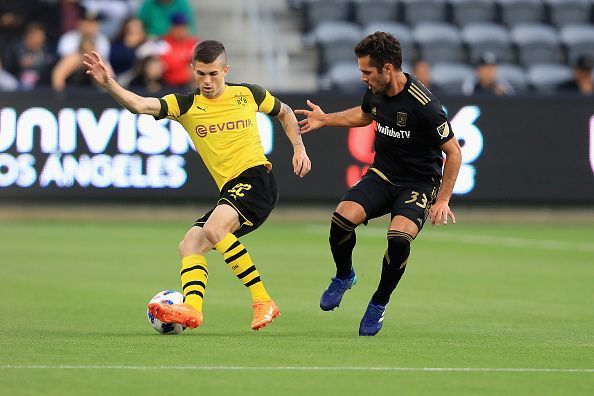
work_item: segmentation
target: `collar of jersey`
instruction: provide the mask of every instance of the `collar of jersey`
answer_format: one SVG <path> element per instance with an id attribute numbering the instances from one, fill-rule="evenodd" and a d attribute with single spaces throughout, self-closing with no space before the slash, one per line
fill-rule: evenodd
<path id="1" fill-rule="evenodd" d="M 404 74 L 407 78 L 407 83 L 406 81 L 405 85 L 402 90 L 395 95 L 391 96 L 384 94 L 383 95 L 391 99 L 400 97 L 400 95 L 404 95 L 408 90 L 412 82 L 412 76 L 405 72 L 404 73 Z"/>

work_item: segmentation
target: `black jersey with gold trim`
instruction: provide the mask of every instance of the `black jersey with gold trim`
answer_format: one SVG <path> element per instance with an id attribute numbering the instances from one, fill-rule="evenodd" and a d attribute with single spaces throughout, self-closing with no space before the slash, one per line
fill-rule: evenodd
<path id="1" fill-rule="evenodd" d="M 375 134 L 375 157 L 372 167 L 382 176 L 394 183 L 402 181 L 433 181 L 437 182 L 441 181 L 443 156 L 440 146 L 454 136 L 452 130 L 442 106 L 428 89 L 413 76 L 406 73 L 407 81 L 403 90 L 394 96 L 389 96 L 382 93 L 372 93 L 369 89 L 365 94 L 361 107 L 364 112 L 370 114 L 376 123 Z"/>

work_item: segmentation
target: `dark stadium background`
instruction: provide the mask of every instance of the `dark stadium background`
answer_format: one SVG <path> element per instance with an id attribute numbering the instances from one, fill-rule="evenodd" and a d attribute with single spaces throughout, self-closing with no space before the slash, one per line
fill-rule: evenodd
<path id="1" fill-rule="evenodd" d="M 464 107 L 471 106 L 478 115 L 477 120 L 464 120 L 453 126 L 463 148 L 463 159 L 470 144 L 482 144 L 482 149 L 469 164 L 474 170 L 474 185 L 470 191 L 454 195 L 453 201 L 468 203 L 535 204 L 586 204 L 594 202 L 594 109 L 591 99 L 576 97 L 548 97 L 518 96 L 507 98 L 473 98 L 444 96 L 441 100 L 451 119 Z M 313 172 L 301 181 L 292 174 L 290 162 L 291 149 L 279 123 L 275 120 L 273 124 L 273 149 L 268 155 L 273 164 L 283 203 L 335 202 L 347 187 L 347 168 L 354 166 L 362 170 L 367 164 L 354 157 L 349 146 L 349 131 L 343 128 L 321 130 L 305 136 L 304 140 L 313 164 Z M 58 199 L 117 200 L 139 199 L 156 202 L 163 201 L 207 201 L 216 196 L 216 187 L 195 152 L 191 150 L 183 154 L 187 179 L 179 188 L 84 187 L 75 182 L 72 187 L 58 187 L 54 181 L 44 187 L 40 186 L 39 176 L 49 154 L 41 152 L 41 127 L 35 125 L 20 129 L 17 121 L 14 143 L 5 148 L 4 154 L 15 158 L 23 154 L 17 150 L 17 141 L 27 134 L 33 135 L 33 147 L 30 153 L 35 157 L 36 181 L 27 187 L 20 187 L 17 182 L 2 187 L 2 199 L 49 201 Z M 80 93 L 61 98 L 55 97 L 51 92 L 46 95 L 31 95 L 27 93 L 0 94 L 2 109 L 13 108 L 17 118 L 29 108 L 47 109 L 58 119 L 61 109 L 92 109 L 95 119 L 99 119 L 105 109 L 119 109 L 108 95 L 93 93 Z M 330 112 L 358 105 L 361 99 L 360 95 L 346 95 L 318 94 L 310 95 L 288 94 L 278 96 L 294 109 L 303 107 L 307 98 L 322 105 L 325 111 Z M 78 126 L 74 132 L 78 140 L 75 151 L 67 154 L 77 158 L 84 154 L 91 155 Z M 113 156 L 119 153 L 117 149 L 118 123 L 114 129 L 105 153 Z M 480 135 L 467 136 L 466 129 L 470 124 L 476 126 L 482 139 L 480 143 L 467 141 Z M 0 162 L 0 178 L 4 175 L 5 185 L 9 165 Z M 10 143 L 6 131 L 0 141 L 5 147 Z M 141 156 L 145 162 L 147 154 L 136 152 L 130 154 Z M 372 158 L 373 151 L 365 148 L 368 158 Z M 361 144 L 356 140 L 351 140 L 351 145 Z"/>

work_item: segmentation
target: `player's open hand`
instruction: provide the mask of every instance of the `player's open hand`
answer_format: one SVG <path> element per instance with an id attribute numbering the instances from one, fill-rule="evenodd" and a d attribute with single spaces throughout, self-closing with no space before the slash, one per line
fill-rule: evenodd
<path id="1" fill-rule="evenodd" d="M 431 208 L 429 212 L 429 217 L 431 222 L 435 227 L 435 225 L 440 226 L 442 223 L 447 226 L 448 216 L 452 218 L 452 223 L 456 223 L 455 217 L 453 213 L 450 209 L 447 201 L 437 201 Z"/>
<path id="2" fill-rule="evenodd" d="M 296 175 L 302 178 L 311 170 L 311 162 L 302 144 L 298 146 L 296 146 L 293 157 L 292 161 L 295 175 Z"/>
<path id="3" fill-rule="evenodd" d="M 83 64 L 86 68 L 86 74 L 92 77 L 98 85 L 102 86 L 106 86 L 111 76 L 109 69 L 100 56 L 97 52 L 93 51 L 90 54 L 86 53 L 82 56 L 84 57 Z"/>
<path id="4" fill-rule="evenodd" d="M 307 99 L 307 104 L 311 110 L 299 109 L 294 111 L 295 114 L 305 116 L 306 118 L 298 122 L 299 123 L 300 131 L 302 134 L 310 132 L 324 126 L 323 121 L 323 117 L 325 114 L 319 106 L 308 100 Z"/>

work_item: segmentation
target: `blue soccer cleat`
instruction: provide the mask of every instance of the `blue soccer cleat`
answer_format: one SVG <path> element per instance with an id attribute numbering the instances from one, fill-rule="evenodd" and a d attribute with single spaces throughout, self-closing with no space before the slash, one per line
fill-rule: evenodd
<path id="1" fill-rule="evenodd" d="M 382 327 L 383 323 L 386 306 L 375 304 L 370 302 L 362 319 L 360 323 L 359 334 L 361 336 L 375 336 L 379 332 Z"/>
<path id="2" fill-rule="evenodd" d="M 328 311 L 332 310 L 337 307 L 338 307 L 345 292 L 357 283 L 357 278 L 353 269 L 351 272 L 351 277 L 347 279 L 342 279 L 335 277 L 331 279 L 331 283 L 321 296 L 320 304 L 320 308 L 324 311 Z"/>

